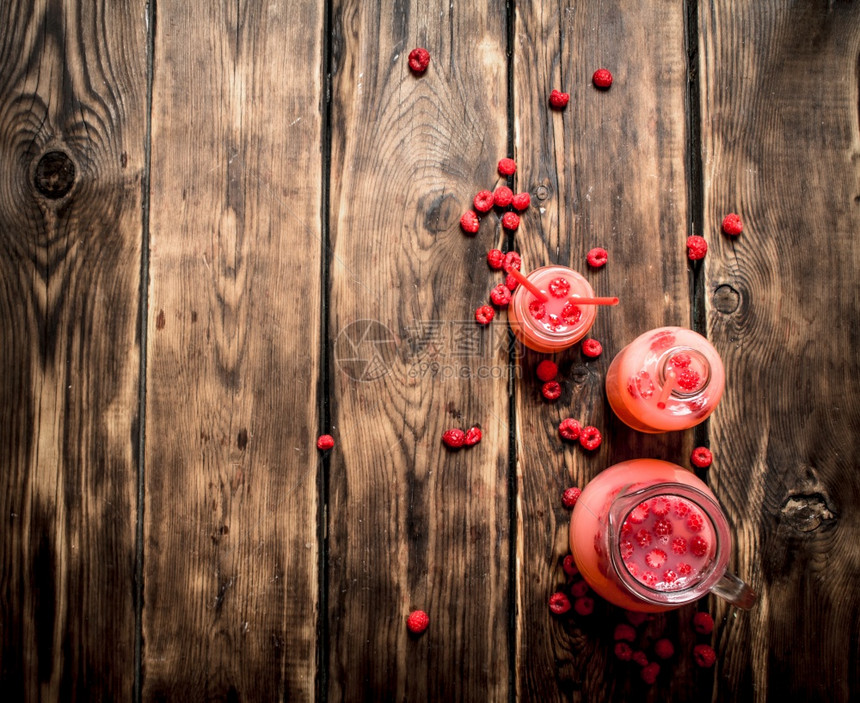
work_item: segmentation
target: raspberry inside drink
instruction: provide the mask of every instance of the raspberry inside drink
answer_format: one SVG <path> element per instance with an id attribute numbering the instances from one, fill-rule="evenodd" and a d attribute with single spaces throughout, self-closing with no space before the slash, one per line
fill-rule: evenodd
<path id="1" fill-rule="evenodd" d="M 515 336 L 524 344 L 535 351 L 550 353 L 567 348 L 582 339 L 593 325 L 596 315 L 596 307 L 592 305 L 576 305 L 575 297 L 594 297 L 594 291 L 586 280 L 578 273 L 566 267 L 554 265 L 535 269 L 527 277 L 547 298 L 545 303 L 520 284 L 515 291 L 508 312 L 508 318 Z"/>

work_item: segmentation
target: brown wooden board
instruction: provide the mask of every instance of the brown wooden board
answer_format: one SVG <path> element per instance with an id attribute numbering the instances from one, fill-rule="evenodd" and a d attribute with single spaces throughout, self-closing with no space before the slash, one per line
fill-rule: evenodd
<path id="1" fill-rule="evenodd" d="M 687 82 L 684 11 L 680 3 L 647 2 L 623 5 L 518 3 L 514 49 L 514 103 L 518 190 L 529 190 L 533 205 L 516 236 L 527 269 L 558 262 L 584 274 L 599 295 L 618 295 L 620 306 L 601 310 L 590 335 L 603 343 L 603 356 L 591 361 L 582 355 L 579 344 L 555 356 L 564 393 L 554 404 L 543 401 L 534 368 L 545 355 L 529 352 L 522 361 L 523 377 L 516 390 L 517 448 L 517 693 L 525 700 L 622 700 L 642 695 L 638 665 L 616 661 L 612 654 L 612 632 L 623 612 L 599 602 L 593 616 L 554 618 L 547 607 L 549 596 L 566 583 L 561 561 L 568 552 L 569 511 L 561 504 L 562 491 L 573 484 L 582 487 L 598 472 L 621 460 L 642 457 L 662 458 L 688 467 L 693 431 L 647 436 L 628 429 L 613 416 L 604 397 L 604 375 L 613 356 L 643 331 L 665 325 L 691 326 L 690 274 L 685 247 L 688 225 L 686 98 Z M 689 700 L 694 694 L 689 659 L 679 656 L 664 672 L 650 695 L 656 699 Z M 565 416 L 600 428 L 605 442 L 593 453 L 561 440 L 556 428 Z M 681 650 L 693 647 L 688 628 L 678 626 L 692 611 L 689 607 L 656 623 L 649 633 L 665 626 Z M 610 262 L 601 270 L 588 269 L 586 253 L 598 245 L 607 249 Z M 604 92 L 592 86 L 592 73 L 603 66 L 615 76 L 612 87 Z M 570 93 L 570 103 L 561 111 L 552 110 L 547 101 L 553 88 Z"/>
<path id="2" fill-rule="evenodd" d="M 144 13 L 129 14 L 108 3 L 54 3 L 10 2 L 0 5 L 0 413 L 0 638 L 0 687 L 6 700 L 76 700 L 85 692 L 92 700 L 130 700 L 134 682 L 134 591 L 139 371 L 138 317 L 141 238 L 141 182 L 144 166 L 146 61 Z"/>
<path id="3" fill-rule="evenodd" d="M 295 1 L 276 5 L 258 2 L 207 4 L 158 2 L 153 65 L 151 281 L 149 290 L 145 497 L 145 598 L 143 616 L 143 699 L 306 700 L 313 697 L 316 673 L 317 533 L 317 407 L 321 249 L 322 13 L 317 3 Z"/>
<path id="4" fill-rule="evenodd" d="M 710 248 L 706 263 L 708 331 L 726 363 L 729 382 L 721 407 L 710 424 L 715 462 L 709 480 L 727 509 L 736 537 L 734 568 L 761 592 L 760 604 L 747 616 L 721 606 L 714 641 L 719 657 L 713 683 L 715 700 L 853 700 L 860 689 L 857 634 L 860 623 L 860 557 L 858 553 L 860 478 L 858 474 L 858 333 L 860 200 L 858 110 L 858 62 L 860 55 L 860 7 L 855 3 L 798 3 L 718 2 L 700 9 L 702 66 L 701 97 L 705 194 L 704 221 Z M 728 212 L 740 213 L 746 228 L 736 239 L 720 233 L 720 221 Z"/>
<path id="5" fill-rule="evenodd" d="M 334 3 L 331 198 L 331 294 L 329 336 L 332 344 L 331 399 L 332 428 L 338 444 L 332 456 L 328 510 L 329 560 L 329 700 L 505 700 L 509 691 L 508 590 L 508 452 L 507 333 L 504 324 L 481 330 L 474 321 L 474 312 L 501 277 L 486 266 L 486 251 L 502 240 L 497 214 L 487 215 L 477 236 L 465 236 L 458 222 L 477 191 L 501 183 L 495 165 L 506 153 L 506 31 L 504 13 L 487 3 L 403 3 L 392 11 L 367 2 Z M 472 448 L 449 453 L 439 441 L 444 429 L 481 423 L 484 441 Z M 414 47 L 425 46 L 432 56 L 428 71 L 421 77 L 411 74 L 406 57 Z M 426 610 L 430 627 L 420 638 L 409 637 L 405 620 L 412 609 Z"/>

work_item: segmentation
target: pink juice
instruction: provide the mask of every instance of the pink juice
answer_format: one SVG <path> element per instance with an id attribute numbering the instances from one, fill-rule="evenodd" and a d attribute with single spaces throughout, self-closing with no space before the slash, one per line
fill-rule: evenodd
<path id="1" fill-rule="evenodd" d="M 524 344 L 535 351 L 550 353 L 570 347 L 584 337 L 593 325 L 596 315 L 596 307 L 592 305 L 575 305 L 575 297 L 594 297 L 594 292 L 590 285 L 579 273 L 563 266 L 553 265 L 536 269 L 526 276 L 547 298 L 547 302 L 542 302 L 523 286 L 518 286 L 514 292 L 508 311 L 508 318 L 515 336 Z"/>
<path id="2" fill-rule="evenodd" d="M 714 411 L 721 397 L 725 383 L 724 367 L 718 353 L 705 338 L 689 329 L 678 327 L 665 327 L 650 331 L 640 336 L 619 352 L 608 369 L 606 379 L 607 398 L 614 412 L 625 424 L 640 432 L 655 433 L 686 429 L 702 422 Z"/>

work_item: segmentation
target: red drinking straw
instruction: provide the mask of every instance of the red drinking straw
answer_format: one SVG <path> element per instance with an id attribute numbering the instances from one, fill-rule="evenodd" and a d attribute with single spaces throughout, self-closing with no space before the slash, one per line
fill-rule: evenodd
<path id="1" fill-rule="evenodd" d="M 666 401 L 673 390 L 674 390 L 676 382 L 676 375 L 674 370 L 669 369 L 666 375 L 666 379 L 660 396 L 657 403 L 657 409 L 665 409 L 666 405 Z"/>
<path id="2" fill-rule="evenodd" d="M 619 297 L 582 297 L 570 296 L 567 301 L 580 305 L 591 305 L 614 306 L 619 304 Z"/>
<path id="3" fill-rule="evenodd" d="M 540 302 L 545 303 L 549 300 L 547 296 L 524 276 L 520 271 L 512 267 L 508 272 L 511 275 L 522 285 L 537 298 Z"/>

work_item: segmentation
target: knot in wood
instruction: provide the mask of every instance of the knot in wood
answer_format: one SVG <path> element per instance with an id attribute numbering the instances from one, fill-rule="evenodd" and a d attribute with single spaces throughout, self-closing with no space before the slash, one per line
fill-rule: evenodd
<path id="1" fill-rule="evenodd" d="M 733 286 L 724 284 L 717 287 L 713 295 L 713 302 L 715 309 L 724 314 L 732 314 L 737 310 L 740 304 L 740 294 Z"/>
<path id="2" fill-rule="evenodd" d="M 800 532 L 810 532 L 835 522 L 837 518 L 829 508 L 824 497 L 820 493 L 802 494 L 788 496 L 781 509 L 782 518 L 790 526 Z"/>
<path id="3" fill-rule="evenodd" d="M 53 200 L 62 198 L 70 191 L 74 183 L 76 175 L 76 168 L 74 163 L 68 155 L 61 151 L 51 151 L 44 154 L 37 163 L 34 176 L 34 184 L 38 192 L 47 198 Z"/>
<path id="4" fill-rule="evenodd" d="M 536 189 L 535 194 L 536 198 L 541 201 L 545 200 L 549 197 L 550 193 L 549 189 L 546 185 L 541 185 Z"/>

